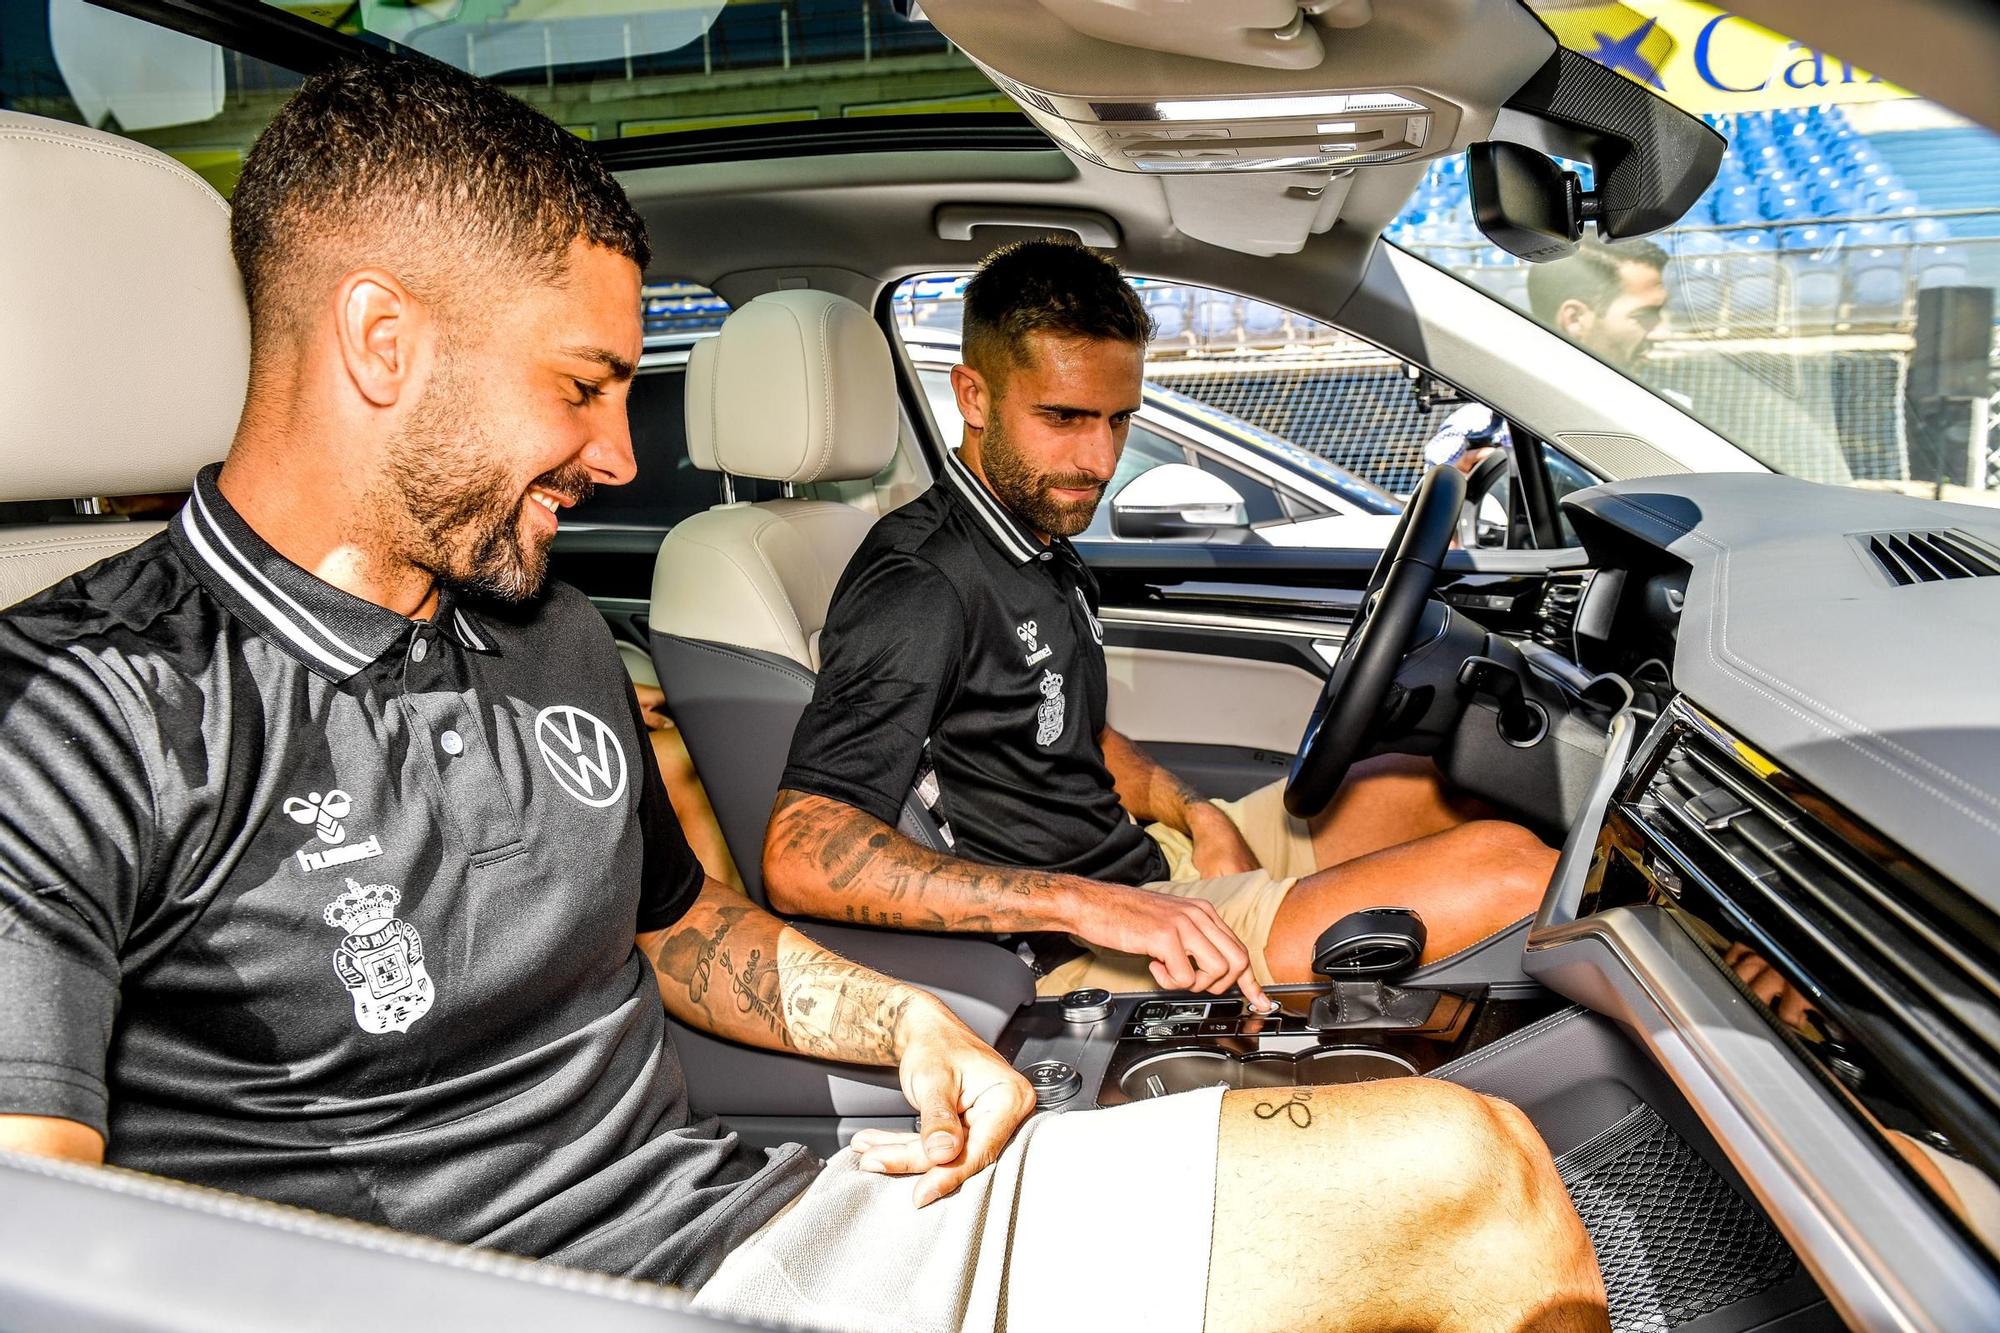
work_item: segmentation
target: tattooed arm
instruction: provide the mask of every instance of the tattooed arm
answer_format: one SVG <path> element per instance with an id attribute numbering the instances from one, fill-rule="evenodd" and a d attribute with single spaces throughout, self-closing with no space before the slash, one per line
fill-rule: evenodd
<path id="1" fill-rule="evenodd" d="M 1190 835 L 1196 868 L 1203 877 L 1213 877 L 1258 869 L 1259 863 L 1233 822 L 1218 807 L 1198 796 L 1188 784 L 1154 759 L 1138 745 L 1106 725 L 1099 734 L 1100 748 L 1122 806 L 1140 822 L 1156 821 Z"/>
<path id="2" fill-rule="evenodd" d="M 787 789 L 780 792 L 767 835 L 764 856 L 764 884 L 777 910 L 897 929 L 977 932 L 1062 931 L 1108 949 L 1150 957 L 1152 974 L 1163 987 L 1220 993 L 1237 984 L 1260 1005 L 1264 998 L 1250 971 L 1248 952 L 1208 902 L 1039 870 L 985 865 L 926 849 L 875 817 L 837 800 Z"/>
<path id="3" fill-rule="evenodd" d="M 1028 1084 L 933 996 L 837 956 L 747 900 L 741 893 L 710 879 L 689 911 L 670 927 L 636 936 L 638 949 L 651 963 L 667 1010 L 690 1027 L 751 1045 L 845 1062 L 897 1067 L 904 1094 L 919 1113 L 919 1133 L 898 1138 L 899 1148 L 880 1158 L 880 1169 L 896 1174 L 918 1174 L 917 1206 L 955 1191 L 967 1177 L 992 1162 L 1035 1103 Z"/>

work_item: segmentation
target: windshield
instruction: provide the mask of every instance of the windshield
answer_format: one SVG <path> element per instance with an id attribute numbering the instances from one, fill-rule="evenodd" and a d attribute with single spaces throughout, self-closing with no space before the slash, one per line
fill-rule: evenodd
<path id="1" fill-rule="evenodd" d="M 530 5 L 399 0 L 265 0 L 292 25 L 311 24 L 374 46 L 415 51 L 498 82 L 582 138 L 601 142 L 769 123 L 885 116 L 1018 113 L 1016 106 L 926 20 L 890 0 L 540 0 Z M 228 195 L 250 145 L 301 81 L 302 76 L 235 51 L 80 0 L 0 4 L 0 106 L 110 130 L 171 152 Z"/>
<path id="2" fill-rule="evenodd" d="M 1472 222 L 1461 155 L 1434 164 L 1387 237 L 1491 292 L 1675 402 L 1770 468 L 1811 479 L 2000 504 L 1992 402 L 1993 289 L 2000 278 L 2000 137 L 1842 60 L 1691 0 L 1628 0 L 1627 4 L 1536 0 L 1533 6 L 1563 42 L 1702 117 L 1729 141 L 1718 179 L 1680 223 L 1658 235 L 1542 265 L 1523 265 L 1484 240 Z"/>

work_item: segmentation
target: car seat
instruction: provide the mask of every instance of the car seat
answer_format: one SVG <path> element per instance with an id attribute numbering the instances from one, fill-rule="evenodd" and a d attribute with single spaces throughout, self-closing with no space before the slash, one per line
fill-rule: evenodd
<path id="1" fill-rule="evenodd" d="M 245 396 L 249 358 L 248 315 L 228 244 L 229 205 L 199 176 L 163 153 L 111 134 L 16 112 L 0 113 L 0 292 L 0 365 L 0 504 L 185 491 L 199 468 L 225 455 Z M 17 513 L 0 521 L 0 607 L 9 606 L 155 534 L 164 523 L 104 517 L 52 522 Z"/>
<path id="2" fill-rule="evenodd" d="M 681 731 L 751 897 L 766 902 L 761 871 L 764 834 L 797 722 L 812 694 L 820 637 L 837 581 L 874 520 L 867 511 L 836 501 L 787 498 L 752 504 L 731 500 L 680 522 L 663 540 L 656 562 L 649 624 L 652 656 L 669 713 Z M 694 346 L 686 371 L 688 455 L 699 469 L 796 485 L 871 478 L 893 459 L 901 416 L 887 337 L 861 307 L 839 296 L 807 289 L 761 295 L 730 314 L 717 335 Z M 824 1063 L 732 1046 L 675 1026 L 675 1038 L 695 1101 L 749 1132 L 827 1141 L 799 1118 L 909 1116 L 891 1070 L 843 1075 Z M 1017 955 L 984 939 L 894 932 L 800 921 L 799 928 L 843 955 L 935 992 L 984 1038 L 992 1041 L 1018 1006 L 1033 999 L 1033 975 Z M 904 834 L 939 847 L 934 824 L 913 796 L 899 824 Z"/>

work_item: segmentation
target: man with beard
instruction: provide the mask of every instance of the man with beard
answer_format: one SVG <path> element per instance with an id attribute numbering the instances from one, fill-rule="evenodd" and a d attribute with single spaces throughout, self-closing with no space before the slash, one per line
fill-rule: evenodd
<path id="1" fill-rule="evenodd" d="M 1557 262 L 1528 266 L 1527 295 L 1534 318 L 1613 367 L 1633 375 L 1642 364 L 1652 344 L 1665 330 L 1665 308 L 1669 295 L 1663 279 L 1669 255 L 1657 245 L 1645 240 L 1610 243 L 1588 238 L 1580 243 L 1575 253 Z"/>
<path id="2" fill-rule="evenodd" d="M 798 1144 L 760 1151 L 689 1109 L 665 1016 L 741 1042 L 898 1069 L 926 1130 L 924 1151 L 893 1161 L 933 1201 L 992 1162 L 1034 1103 L 1025 1081 L 931 996 L 835 957 L 703 874 L 674 820 L 607 624 L 578 591 L 543 580 L 561 509 L 635 474 L 625 400 L 640 349 L 644 224 L 584 143 L 501 90 L 426 60 L 339 67 L 307 80 L 250 152 L 234 199 L 230 240 L 251 313 L 250 383 L 233 443 L 165 532 L 6 611 L 0 627 L 0 1147 L 119 1165 L 519 1254 L 695 1287 L 817 1177 L 822 1165 Z M 207 189 L 161 157 L 162 188 Z"/>
<path id="3" fill-rule="evenodd" d="M 558 1263 L 699 1288 L 696 1304 L 796 1323 L 934 1329 L 996 1319 L 1008 1289 L 1065 1290 L 1066 1315 L 1168 1329 L 1310 1323 L 1603 1328 L 1604 1300 L 1584 1231 L 1535 1132 L 1515 1109 L 1433 1080 L 1301 1090 L 1278 1119 L 1221 1092 L 1028 1122 L 1028 1084 L 932 997 L 838 958 L 702 874 L 674 822 L 607 626 L 581 594 L 542 578 L 560 509 L 635 472 L 624 401 L 640 348 L 644 225 L 586 145 L 495 87 L 426 60 L 385 60 L 316 73 L 282 109 L 247 158 L 231 234 L 250 309 L 251 379 L 234 442 L 166 532 L 0 614 L 0 1148 L 120 1165 Z M 870 1134 L 824 1165 L 796 1144 L 761 1151 L 689 1108 L 665 1014 L 738 1042 L 897 1069 L 919 1132 Z M 1095 1192 L 1214 1255 L 1136 1293 L 1116 1267 L 1075 1264 L 1068 1225 L 1075 1162 Z M 172 190 L 207 189 L 169 159 L 74 131 L 71 149 Z M 1315 1234 L 1315 1263 L 1270 1267 L 1301 1225 Z M 1434 1253 L 1451 1261 L 1413 1282 L 1411 1260 Z M 1358 1217 L 1354 1190 L 1383 1201 Z"/>
<path id="4" fill-rule="evenodd" d="M 1322 815 L 1304 822 L 1283 810 L 1281 783 L 1234 802 L 1209 802 L 1106 723 L 1107 680 L 1095 581 L 1066 539 L 1086 528 L 1117 465 L 1140 396 L 1150 317 L 1113 264 L 1072 242 L 1044 238 L 994 253 L 965 289 L 963 357 L 951 374 L 965 436 L 938 485 L 873 528 L 846 570 L 830 607 L 813 700 L 799 723 L 765 848 L 765 886 L 777 909 L 861 922 L 1030 936 L 1045 995 L 1075 988 L 1241 990 L 1260 1006 L 1264 984 L 1311 981 L 1311 946 L 1327 925 L 1355 909 L 1391 904 L 1416 908 L 1428 924 L 1427 960 L 1450 955 L 1534 911 L 1556 854 L 1519 825 L 1475 817 L 1476 807 L 1446 788 L 1430 762 L 1393 755 L 1361 763 Z M 946 825 L 955 855 L 933 853 L 893 827 L 912 786 Z"/>

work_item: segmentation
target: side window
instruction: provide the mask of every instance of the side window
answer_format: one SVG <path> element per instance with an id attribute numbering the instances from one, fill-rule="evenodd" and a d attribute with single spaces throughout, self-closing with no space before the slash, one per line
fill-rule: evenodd
<path id="1" fill-rule="evenodd" d="M 1411 367 L 1400 358 L 1328 324 L 1249 298 L 1186 284 L 1143 283 L 1140 291 L 1158 330 L 1147 359 L 1147 381 L 1203 405 L 1231 434 L 1250 427 L 1279 481 L 1291 473 L 1335 493 L 1324 498 L 1330 513 L 1382 512 L 1388 496 L 1392 513 L 1414 490 L 1427 467 L 1425 451 L 1460 401 L 1435 403 L 1417 394 Z"/>
<path id="2" fill-rule="evenodd" d="M 1207 455 L 1197 454 L 1195 461 L 1200 470 L 1216 476 L 1229 484 L 1243 499 L 1249 523 L 1254 526 L 1269 522 L 1289 520 L 1292 516 L 1286 509 L 1280 494 L 1269 482 Z"/>
<path id="3" fill-rule="evenodd" d="M 1146 409 L 1132 429 L 1118 473 L 1086 537 L 1109 535 L 1109 501 L 1132 475 L 1165 461 L 1189 461 L 1227 482 L 1243 497 L 1253 539 L 1331 548 L 1379 546 L 1426 469 L 1427 451 L 1444 462 L 1454 436 L 1446 424 L 1466 401 L 1440 397 L 1400 359 L 1334 327 L 1276 306 L 1215 289 L 1135 278 L 1133 283 L 1155 324 L 1155 335 L 1146 352 Z M 957 359 L 965 274 L 936 274 L 906 280 L 891 297 L 892 319 L 912 357 L 941 432 L 955 445 L 960 422 L 947 379 Z"/>

